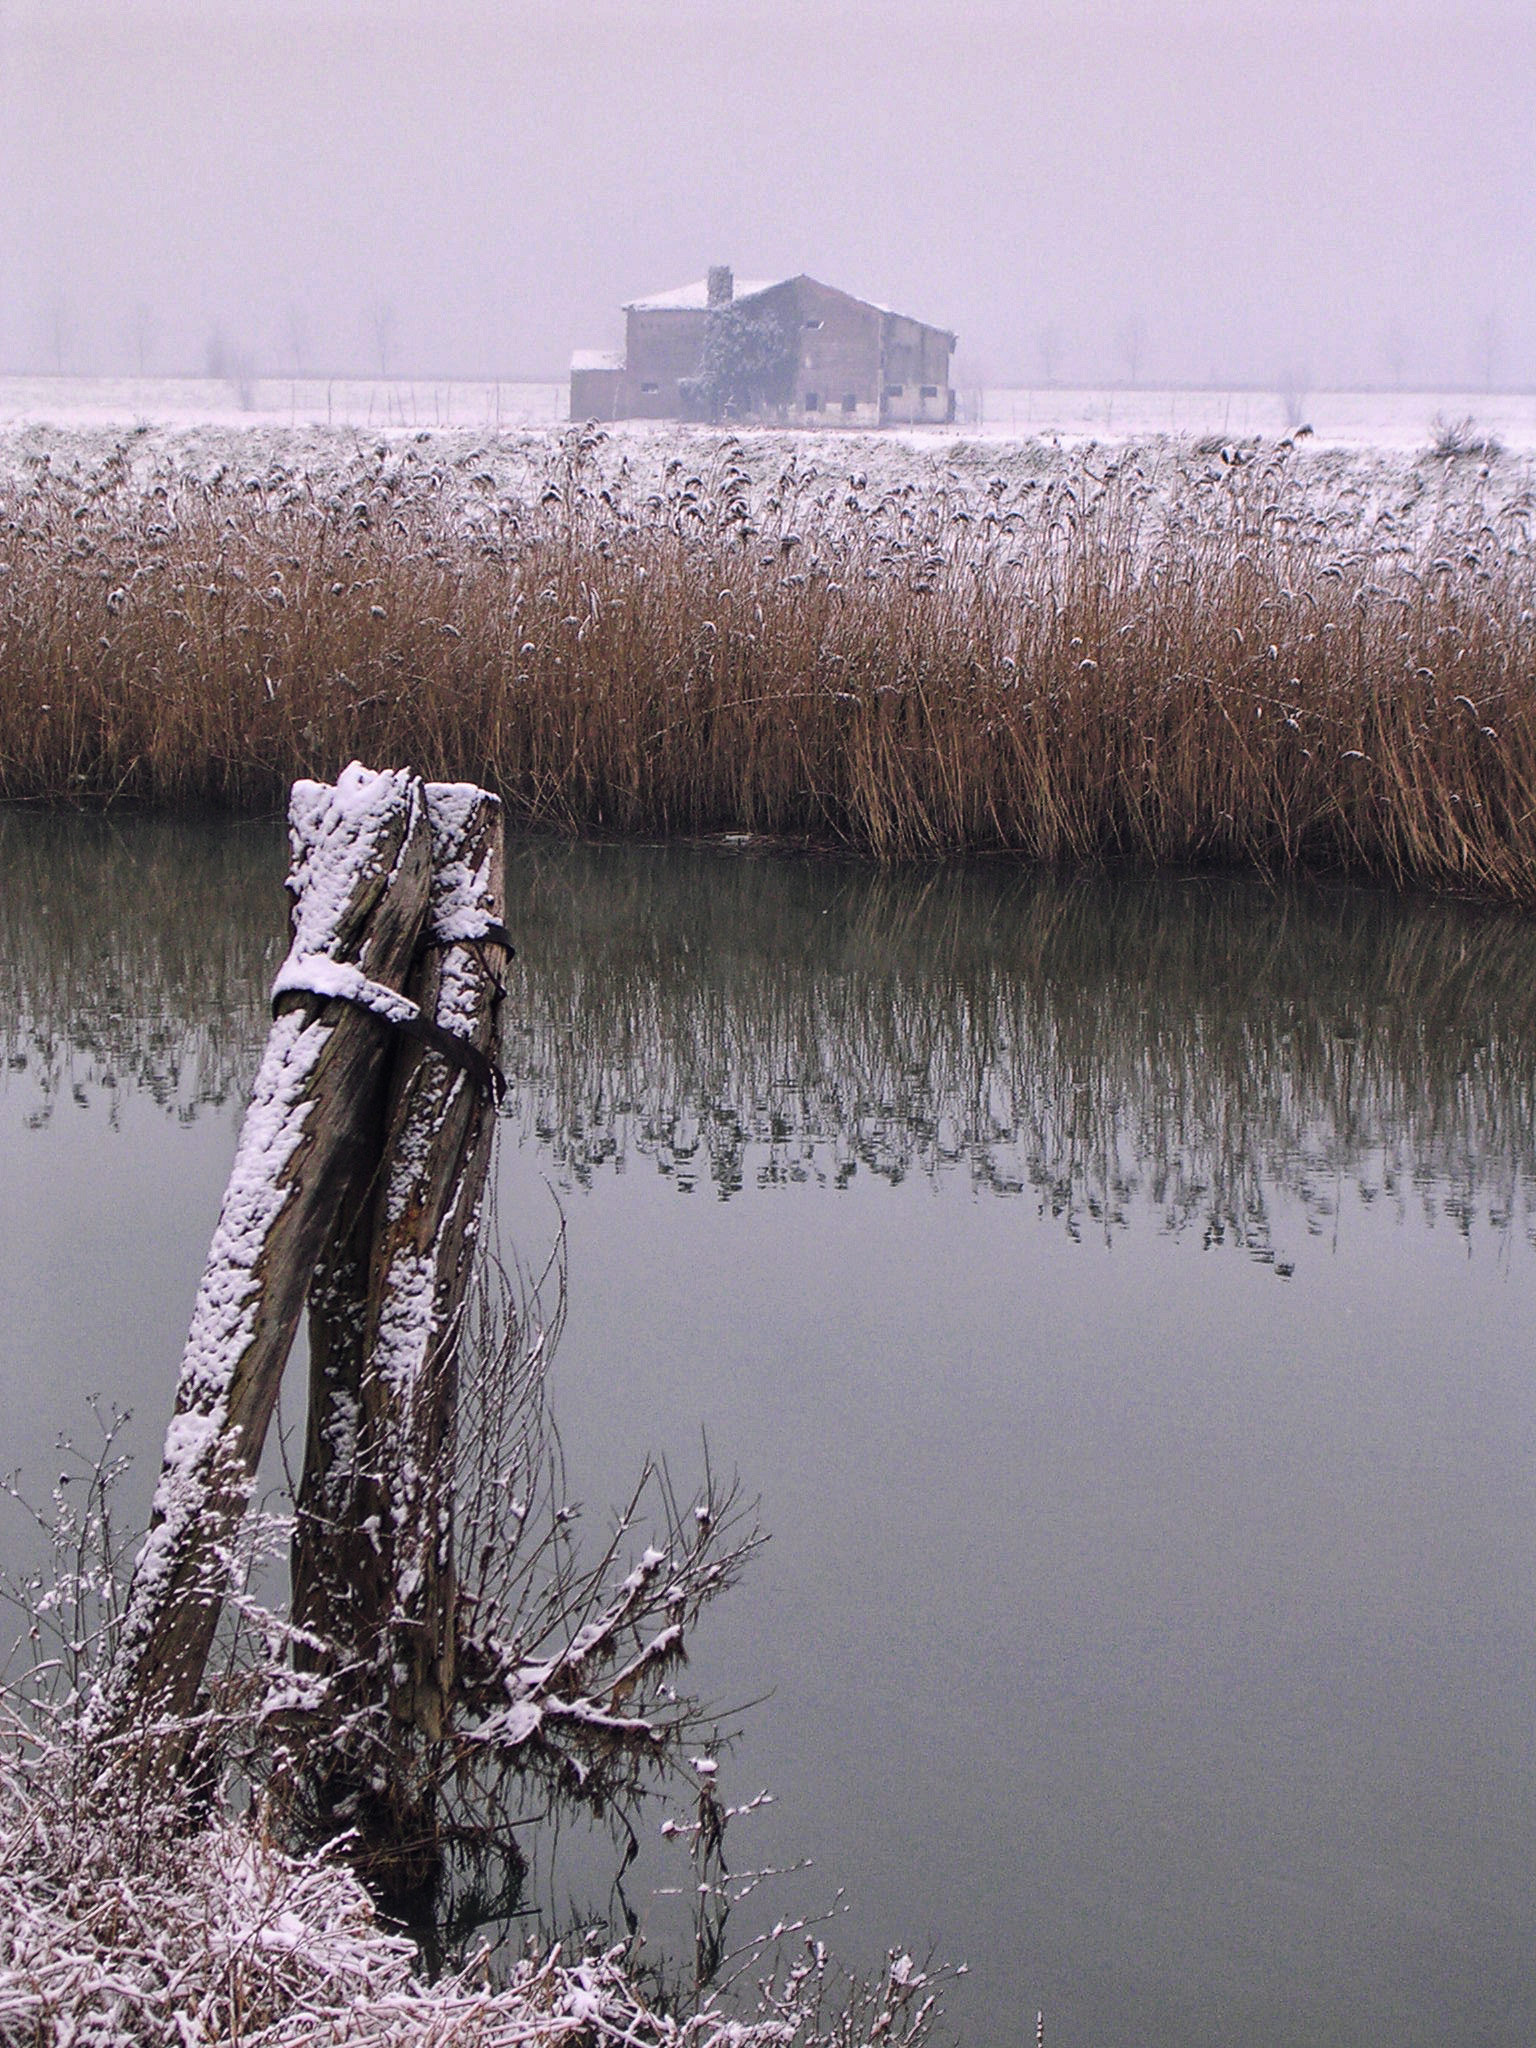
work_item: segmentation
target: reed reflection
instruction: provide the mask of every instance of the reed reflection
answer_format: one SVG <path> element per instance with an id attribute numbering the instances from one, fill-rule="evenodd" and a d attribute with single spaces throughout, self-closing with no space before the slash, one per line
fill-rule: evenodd
<path id="1" fill-rule="evenodd" d="M 747 1183 L 965 1173 L 980 1189 L 1028 1197 L 1076 1234 L 1125 1228 L 1135 1213 L 1273 1258 L 1269 1216 L 1277 1192 L 1300 1198 L 1311 1230 L 1326 1231 L 1346 1182 L 1369 1200 L 1418 1201 L 1469 1229 L 1476 1218 L 1528 1233 L 1536 1061 L 1536 926 L 1517 916 L 1348 889 L 1269 888 L 1249 882 L 1044 875 L 1002 865 L 879 874 L 848 864 L 683 851 L 524 846 L 513 864 L 519 947 L 508 1052 L 513 1111 L 575 1184 L 639 1157 L 688 1186 L 731 1195 Z"/>
<path id="2" fill-rule="evenodd" d="M 267 992 L 285 946 L 283 879 L 287 846 L 278 823 L 102 817 L 0 810 L 0 1058 L 33 1123 L 46 1122 L 63 1102 L 104 1106 L 114 1117 L 124 1092 L 141 1091 L 184 1120 L 228 1103 L 242 1110 L 268 1026 Z"/>
<path id="3" fill-rule="evenodd" d="M 1116 1232 L 1140 1217 L 1159 1228 L 1237 1244 L 1285 1269 L 1271 1224 L 1277 1197 L 1299 1199 L 1308 1229 L 1327 1233 L 1344 1190 L 1529 1237 L 1536 1164 L 1536 925 L 1518 914 L 1367 892 L 1209 879 L 1062 878 L 1001 864 L 881 873 L 846 862 L 707 849 L 522 843 L 509 861 L 509 920 L 519 941 L 508 1013 L 509 1119 L 571 1185 L 643 1161 L 684 1187 L 730 1197 L 748 1185 L 963 1175 L 984 1191 L 1027 1198 L 1075 1234 Z M 242 1102 L 267 1028 L 266 994 L 284 939 L 280 826 L 0 814 L 0 1053 L 34 1121 L 66 1099 L 115 1107 L 125 1089 L 141 1089 L 180 1117 Z"/>

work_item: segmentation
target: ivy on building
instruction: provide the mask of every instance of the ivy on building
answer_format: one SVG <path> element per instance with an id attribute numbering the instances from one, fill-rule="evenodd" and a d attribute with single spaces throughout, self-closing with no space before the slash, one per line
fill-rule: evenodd
<path id="1" fill-rule="evenodd" d="M 679 384 L 685 406 L 696 415 L 714 421 L 760 413 L 788 405 L 793 395 L 795 364 L 795 336 L 793 328 L 775 315 L 730 305 L 711 309 L 706 320 L 699 374 Z"/>

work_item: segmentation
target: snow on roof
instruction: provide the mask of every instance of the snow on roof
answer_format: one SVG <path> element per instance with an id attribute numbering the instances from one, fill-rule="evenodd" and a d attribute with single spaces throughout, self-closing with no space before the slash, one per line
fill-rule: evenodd
<path id="1" fill-rule="evenodd" d="M 708 310 L 708 279 L 700 279 L 672 291 L 652 295 L 624 303 L 623 311 Z M 940 333 L 953 332 L 913 315 L 899 315 L 894 308 L 882 302 L 874 301 L 840 287 L 822 286 L 823 289 L 841 291 L 843 296 L 855 299 L 886 316 L 911 319 Z M 737 281 L 732 302 L 742 302 L 784 284 L 794 282 L 793 278 Z M 802 273 L 810 284 L 819 282 Z"/>
<path id="2" fill-rule="evenodd" d="M 626 302 L 622 310 L 654 311 L 659 310 L 708 310 L 708 279 L 700 279 L 674 290 Z M 733 297 L 736 302 L 759 295 L 789 280 L 784 279 L 738 281 L 735 285 Z"/>
<path id="3" fill-rule="evenodd" d="M 572 372 L 595 371 L 622 371 L 625 364 L 623 351 L 577 350 L 572 353 L 570 368 Z"/>

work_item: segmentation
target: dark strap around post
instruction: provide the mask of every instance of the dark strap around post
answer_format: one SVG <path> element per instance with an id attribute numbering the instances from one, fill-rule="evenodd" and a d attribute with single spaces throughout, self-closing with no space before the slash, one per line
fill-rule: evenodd
<path id="1" fill-rule="evenodd" d="M 499 1067 L 471 1043 L 425 1016 L 415 1002 L 397 991 L 369 980 L 357 967 L 318 958 L 312 962 L 286 963 L 273 990 L 272 1011 L 275 1018 L 291 998 L 346 1001 L 374 1016 L 403 1035 L 424 1044 L 468 1074 L 498 1107 L 505 1092 L 505 1078 Z M 312 964 L 315 970 L 311 975 L 304 970 Z"/>

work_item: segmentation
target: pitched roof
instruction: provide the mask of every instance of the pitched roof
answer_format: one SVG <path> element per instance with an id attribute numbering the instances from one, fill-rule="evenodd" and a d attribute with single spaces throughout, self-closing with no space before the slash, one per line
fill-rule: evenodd
<path id="1" fill-rule="evenodd" d="M 700 279 L 671 291 L 650 295 L 623 304 L 623 311 L 708 311 L 708 279 Z M 735 286 L 732 303 L 740 303 L 783 285 L 802 279 L 809 284 L 820 283 L 806 273 L 799 273 L 795 277 L 738 281 Z M 908 318 L 954 339 L 953 331 L 922 320 L 916 315 L 897 315 L 894 308 L 884 303 L 867 299 L 842 287 L 821 285 L 821 289 L 835 291 L 887 316 Z"/>
<path id="2" fill-rule="evenodd" d="M 708 310 L 708 279 L 701 279 L 670 291 L 625 302 L 622 311 L 694 310 Z M 743 280 L 734 284 L 733 303 L 756 296 L 790 280 L 785 279 Z"/>

